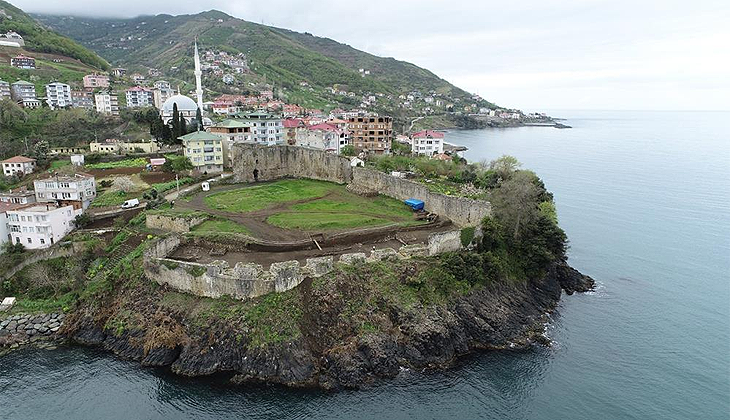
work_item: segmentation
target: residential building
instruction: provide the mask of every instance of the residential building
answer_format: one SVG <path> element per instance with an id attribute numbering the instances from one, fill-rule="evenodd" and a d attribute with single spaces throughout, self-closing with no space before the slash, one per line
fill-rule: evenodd
<path id="1" fill-rule="evenodd" d="M 155 89 L 163 90 L 167 89 L 171 89 L 171 85 L 170 82 L 163 80 L 158 80 L 160 81 L 155 81 L 153 85 Z"/>
<path id="2" fill-rule="evenodd" d="M 269 145 L 278 144 L 283 144 L 283 134 L 284 136 L 283 124 L 281 115 L 262 111 L 250 112 L 252 113 L 238 114 L 235 117 L 251 125 L 252 135 L 253 141 L 257 143 L 264 143 Z"/>
<path id="3" fill-rule="evenodd" d="M 53 202 L 60 206 L 71 206 L 76 210 L 86 210 L 96 196 L 96 185 L 94 176 L 82 173 L 78 173 L 73 175 L 57 175 L 44 179 L 34 180 L 34 188 L 37 202 Z"/>
<path id="4" fill-rule="evenodd" d="M 17 102 L 22 102 L 32 100 L 37 100 L 35 85 L 31 83 L 26 81 L 21 80 L 16 82 L 12 83 L 11 88 L 11 95 L 13 99 Z"/>
<path id="5" fill-rule="evenodd" d="M 83 88 L 92 90 L 102 88 L 109 88 L 110 85 L 109 80 L 109 76 L 105 75 L 97 74 L 91 74 L 83 76 Z"/>
<path id="6" fill-rule="evenodd" d="M 17 209 L 26 206 L 23 204 L 12 203 L 6 202 L 0 202 L 0 246 L 8 242 L 12 240 L 10 233 L 8 221 L 7 216 L 8 211 Z M 1 247 L 0 247 L 0 253 L 4 252 Z"/>
<path id="7" fill-rule="evenodd" d="M 12 189 L 6 192 L 0 192 L 0 203 L 17 204 L 23 205 L 27 204 L 36 203 L 35 192 L 24 187 L 22 187 L 17 189 L 13 190 Z"/>
<path id="8" fill-rule="evenodd" d="M 20 243 L 29 249 L 37 249 L 46 248 L 58 242 L 74 228 L 73 220 L 82 211 L 74 209 L 72 205 L 58 206 L 47 203 L 36 203 L 6 211 L 7 225 L 11 242 Z"/>
<path id="9" fill-rule="evenodd" d="M 8 176 L 17 175 L 21 177 L 34 171 L 36 166 L 36 160 L 34 159 L 23 156 L 15 156 L 8 159 L 1 161 L 0 163 L 2 166 L 2 171 L 3 175 Z"/>
<path id="10" fill-rule="evenodd" d="M 0 34 L 0 46 L 21 47 L 25 45 L 23 37 L 19 34 L 13 31 L 10 31 L 4 34 Z"/>
<path id="11" fill-rule="evenodd" d="M 424 130 L 412 134 L 411 139 L 411 147 L 412 153 L 423 155 L 432 156 L 435 154 L 442 154 L 444 147 L 444 133 L 431 130 Z"/>
<path id="12" fill-rule="evenodd" d="M 169 99 L 176 95 L 176 91 L 172 89 L 163 87 L 161 88 L 155 88 L 153 92 L 154 100 L 154 106 L 159 109 L 161 109 L 164 103 Z"/>
<path id="13" fill-rule="evenodd" d="M 116 77 L 123 77 L 126 73 L 126 69 L 122 68 L 114 68 L 111 70 L 111 74 Z"/>
<path id="14" fill-rule="evenodd" d="M 388 116 L 379 116 L 377 117 L 350 117 L 348 120 L 348 127 L 350 131 L 351 144 L 358 150 L 363 150 L 377 154 L 390 153 L 392 138 L 392 119 Z"/>
<path id="15" fill-rule="evenodd" d="M 12 67 L 24 69 L 36 69 L 35 58 L 27 56 L 21 54 L 17 56 L 11 58 L 10 63 Z"/>
<path id="16" fill-rule="evenodd" d="M 93 109 L 95 108 L 94 99 L 94 94 L 90 92 L 85 91 L 71 90 L 71 104 L 73 108 Z"/>
<path id="17" fill-rule="evenodd" d="M 180 137 L 177 139 L 182 140 L 184 155 L 189 159 L 193 166 L 195 171 L 203 174 L 218 173 L 223 171 L 224 156 L 223 147 L 223 137 L 219 134 L 202 131 L 196 131 Z"/>
<path id="18" fill-rule="evenodd" d="M 131 78 L 134 83 L 138 85 L 138 86 L 143 84 L 144 83 L 146 79 L 145 76 L 139 73 L 135 73 L 131 75 Z"/>
<path id="19" fill-rule="evenodd" d="M 295 145 L 296 143 L 297 132 L 301 130 L 306 129 L 306 125 L 301 119 L 293 118 L 290 118 L 283 120 L 282 124 L 285 135 L 285 143 L 291 145 Z"/>
<path id="20" fill-rule="evenodd" d="M 115 139 L 107 139 L 101 142 L 97 141 L 89 143 L 89 148 L 92 153 L 109 154 L 148 153 L 146 154 L 159 152 L 159 147 L 158 143 L 154 141 L 132 142 L 126 142 Z"/>
<path id="21" fill-rule="evenodd" d="M 296 146 L 314 148 L 324 150 L 328 152 L 339 153 L 341 147 L 348 143 L 340 144 L 340 137 L 342 132 L 335 127 L 327 124 L 320 124 L 303 130 L 299 130 L 296 134 Z"/>
<path id="22" fill-rule="evenodd" d="M 126 92 L 126 107 L 131 108 L 153 106 L 155 102 L 153 89 L 145 88 L 137 86 L 129 89 Z"/>
<path id="23" fill-rule="evenodd" d="M 0 100 L 11 97 L 10 85 L 9 82 L 4 81 L 0 79 Z"/>
<path id="24" fill-rule="evenodd" d="M 119 114 L 118 98 L 116 94 L 112 92 L 101 92 L 94 95 L 94 99 L 95 105 L 97 112 L 108 115 L 113 115 L 118 116 Z"/>
<path id="25" fill-rule="evenodd" d="M 236 143 L 248 143 L 253 142 L 251 130 L 251 125 L 242 121 L 233 119 L 227 119 L 208 128 L 211 133 L 222 135 L 223 141 L 223 145 L 224 159 L 223 163 L 226 168 L 232 167 L 232 146 Z"/>
<path id="26" fill-rule="evenodd" d="M 59 147 L 51 147 L 49 153 L 51 155 L 65 155 L 80 154 L 84 154 L 88 152 L 87 148 L 81 147 L 69 147 L 61 146 Z"/>
<path id="27" fill-rule="evenodd" d="M 72 105 L 71 90 L 70 85 L 58 82 L 54 82 L 46 85 L 46 101 L 50 108 L 53 109 L 70 107 Z"/>

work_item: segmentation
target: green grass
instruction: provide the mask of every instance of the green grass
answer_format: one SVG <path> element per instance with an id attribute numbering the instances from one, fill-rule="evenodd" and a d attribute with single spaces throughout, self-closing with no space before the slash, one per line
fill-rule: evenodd
<path id="1" fill-rule="evenodd" d="M 287 229 L 295 229 L 308 231 L 317 230 L 334 230 L 355 228 L 362 227 L 370 227 L 386 225 L 394 222 L 389 220 L 368 215 L 349 213 L 318 213 L 314 212 L 302 213 L 293 213 L 285 212 L 273 215 L 268 218 L 267 222 L 275 226 Z"/>
<path id="2" fill-rule="evenodd" d="M 224 219 L 215 219 L 213 220 L 208 220 L 196 226 L 192 230 L 195 232 L 214 232 L 237 233 L 247 234 L 249 235 L 252 233 L 246 227 L 230 220 Z"/>
<path id="3" fill-rule="evenodd" d="M 283 203 L 300 200 L 321 197 L 332 191 L 343 187 L 336 184 L 320 181 L 298 179 L 296 180 L 283 180 L 272 183 L 251 187 L 247 187 L 213 194 L 205 197 L 206 204 L 213 209 L 229 212 L 239 212 L 244 213 L 264 209 L 279 203 Z"/>
<path id="4" fill-rule="evenodd" d="M 343 212 L 370 213 L 374 215 L 389 216 L 411 220 L 413 215 L 411 210 L 400 201 L 384 196 L 379 196 L 372 199 L 362 197 L 346 192 L 336 198 L 339 200 L 323 199 L 315 200 L 310 202 L 298 204 L 291 207 L 294 210 L 305 212 Z"/>
<path id="5" fill-rule="evenodd" d="M 131 168 L 144 167 L 147 163 L 147 159 L 143 158 L 134 158 L 132 159 L 126 159 L 118 161 L 110 162 L 103 162 L 92 164 L 84 165 L 88 169 L 105 169 L 122 168 L 126 168 L 133 167 Z"/>
<path id="6" fill-rule="evenodd" d="M 113 191 L 109 190 L 101 194 L 95 198 L 91 205 L 92 208 L 114 206 L 120 205 L 126 201 L 133 198 L 137 198 L 141 197 L 141 193 L 126 193 L 122 191 Z"/>
<path id="7" fill-rule="evenodd" d="M 56 160 L 50 163 L 49 169 L 54 171 L 60 168 L 70 165 L 70 160 Z"/>

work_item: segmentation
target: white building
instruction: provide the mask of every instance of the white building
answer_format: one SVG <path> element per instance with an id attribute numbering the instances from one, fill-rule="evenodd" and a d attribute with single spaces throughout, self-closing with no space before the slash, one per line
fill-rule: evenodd
<path id="1" fill-rule="evenodd" d="M 5 98 L 10 98 L 11 96 L 10 86 L 9 82 L 4 81 L 0 79 L 0 100 L 1 100 Z"/>
<path id="2" fill-rule="evenodd" d="M 55 203 L 61 206 L 71 205 L 75 210 L 86 210 L 96 196 L 96 186 L 94 176 L 86 174 L 75 174 L 73 175 L 58 175 L 48 178 L 34 181 L 34 186 L 37 202 L 42 203 Z"/>
<path id="3" fill-rule="evenodd" d="M 81 210 L 76 210 L 70 205 L 59 207 L 49 203 L 37 203 L 6 211 L 7 228 L 10 239 L 13 243 L 22 243 L 26 248 L 33 249 L 46 248 L 59 241 L 74 228 L 73 220 L 77 215 L 81 214 Z"/>
<path id="4" fill-rule="evenodd" d="M 257 111 L 250 113 L 237 115 L 237 118 L 251 126 L 252 140 L 257 143 L 262 143 L 270 145 L 279 144 L 283 144 L 284 129 L 282 116 L 263 111 Z"/>
<path id="5" fill-rule="evenodd" d="M 16 174 L 20 177 L 33 172 L 36 166 L 36 160 L 34 159 L 23 156 L 15 156 L 0 162 L 2 165 L 2 171 L 3 175 L 7 176 L 11 176 Z"/>
<path id="6" fill-rule="evenodd" d="M 430 156 L 443 153 L 444 141 L 444 133 L 431 130 L 425 130 L 419 132 L 413 133 L 411 137 L 412 141 L 411 146 L 412 153 Z"/>
<path id="7" fill-rule="evenodd" d="M 34 191 L 28 190 L 24 187 L 14 190 L 10 190 L 7 192 L 0 192 L 0 203 L 17 204 L 22 205 L 34 203 L 36 202 L 35 195 Z"/>
<path id="8" fill-rule="evenodd" d="M 94 95 L 94 99 L 95 105 L 97 112 L 108 115 L 119 115 L 118 98 L 116 94 L 107 92 L 101 92 Z"/>
<path id="9" fill-rule="evenodd" d="M 169 99 L 176 95 L 176 91 L 169 88 L 160 87 L 162 88 L 157 88 L 153 91 L 154 99 L 154 106 L 158 109 L 162 109 L 164 103 Z"/>
<path id="10" fill-rule="evenodd" d="M 154 93 L 152 89 L 145 88 L 138 86 L 131 88 L 126 91 L 126 107 L 131 108 L 153 106 L 155 102 Z"/>
<path id="11" fill-rule="evenodd" d="M 46 85 L 46 101 L 51 109 L 63 108 L 72 106 L 71 87 L 67 84 L 58 82 L 54 82 Z"/>

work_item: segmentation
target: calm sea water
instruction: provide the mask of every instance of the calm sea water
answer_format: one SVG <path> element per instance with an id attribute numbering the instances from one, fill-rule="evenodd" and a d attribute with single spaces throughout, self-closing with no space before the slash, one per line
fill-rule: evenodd
<path id="1" fill-rule="evenodd" d="M 596 292 L 564 298 L 548 330 L 555 347 L 519 353 L 490 353 L 471 356 L 449 371 L 432 374 L 404 371 L 398 378 L 363 391 L 341 392 L 295 391 L 274 387 L 233 387 L 215 379 L 192 380 L 173 376 L 161 370 L 143 368 L 93 349 L 23 350 L 0 357 L 0 413 L 4 419 L 217 419 L 240 418 L 409 419 L 413 418 L 610 419 L 726 419 L 730 417 L 730 113 L 563 112 L 554 113 L 567 118 L 573 129 L 528 128 L 453 132 L 448 140 L 470 147 L 467 158 L 480 161 L 509 153 L 537 172 L 555 194 L 560 220 L 571 240 L 570 263 L 600 281 Z"/>

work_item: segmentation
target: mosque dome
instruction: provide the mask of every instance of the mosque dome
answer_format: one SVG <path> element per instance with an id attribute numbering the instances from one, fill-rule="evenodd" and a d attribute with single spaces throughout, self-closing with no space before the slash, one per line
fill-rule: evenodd
<path id="1" fill-rule="evenodd" d="M 178 111 L 181 112 L 185 111 L 192 112 L 196 112 L 198 108 L 196 102 L 192 99 L 184 95 L 179 94 L 173 96 L 166 100 L 162 106 L 162 112 L 165 114 L 172 114 L 173 110 L 174 104 L 177 104 Z"/>

